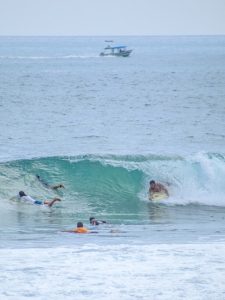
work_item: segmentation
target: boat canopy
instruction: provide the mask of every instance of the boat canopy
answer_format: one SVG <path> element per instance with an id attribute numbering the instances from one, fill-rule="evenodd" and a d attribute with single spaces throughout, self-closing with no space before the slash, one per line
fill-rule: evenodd
<path id="1" fill-rule="evenodd" d="M 122 49 L 127 47 L 125 46 L 114 46 L 110 48 L 114 49 Z"/>
<path id="2" fill-rule="evenodd" d="M 110 49 L 111 50 L 125 50 L 127 46 L 113 46 L 107 45 L 109 46 L 105 47 L 106 50 Z"/>

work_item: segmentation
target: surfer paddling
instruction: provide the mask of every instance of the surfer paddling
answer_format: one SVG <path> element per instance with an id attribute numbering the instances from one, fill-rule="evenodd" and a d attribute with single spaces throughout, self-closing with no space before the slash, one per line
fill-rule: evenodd
<path id="1" fill-rule="evenodd" d="M 47 200 L 43 201 L 37 200 L 28 195 L 26 195 L 24 191 L 20 191 L 18 196 L 21 201 L 32 204 L 37 205 L 45 205 L 49 207 L 50 207 L 56 202 L 57 202 L 62 200 L 59 198 L 54 198 L 50 200 Z"/>
<path id="2" fill-rule="evenodd" d="M 149 194 L 150 196 L 155 193 L 159 193 L 164 192 L 169 198 L 169 194 L 168 191 L 163 184 L 156 182 L 153 180 L 152 179 L 149 183 L 150 185 L 149 190 Z"/>
<path id="3" fill-rule="evenodd" d="M 96 231 L 92 231 L 90 230 L 85 227 L 84 227 L 83 223 L 79 221 L 77 224 L 77 227 L 71 230 L 64 230 L 61 232 L 76 233 L 80 234 L 93 233 L 99 233 Z"/>
<path id="4" fill-rule="evenodd" d="M 98 220 L 94 217 L 90 217 L 89 220 L 91 225 L 95 226 L 98 225 L 102 224 L 106 224 L 107 222 L 102 220 Z"/>
<path id="5" fill-rule="evenodd" d="M 51 185 L 49 184 L 45 181 L 38 175 L 36 175 L 36 177 L 38 180 L 40 182 L 47 188 L 55 190 L 58 190 L 60 188 L 65 188 L 63 184 L 59 183 L 61 184 Z"/>

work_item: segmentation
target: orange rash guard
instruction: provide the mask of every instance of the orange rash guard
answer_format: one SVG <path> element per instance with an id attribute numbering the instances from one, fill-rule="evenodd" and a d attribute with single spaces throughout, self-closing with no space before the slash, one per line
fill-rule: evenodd
<path id="1" fill-rule="evenodd" d="M 81 227 L 74 229 L 74 232 L 77 233 L 87 233 L 90 231 L 86 228 L 84 227 Z"/>

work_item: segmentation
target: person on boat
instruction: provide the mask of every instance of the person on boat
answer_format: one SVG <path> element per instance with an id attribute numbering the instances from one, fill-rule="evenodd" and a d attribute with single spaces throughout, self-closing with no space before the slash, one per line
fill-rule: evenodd
<path id="1" fill-rule="evenodd" d="M 168 190 L 166 188 L 163 184 L 156 182 L 153 180 L 152 179 L 149 183 L 150 185 L 149 190 L 149 194 L 152 195 L 153 193 L 157 193 L 164 192 L 168 197 L 169 195 Z"/>
<path id="2" fill-rule="evenodd" d="M 60 188 L 65 188 L 63 184 L 59 183 L 61 184 L 54 185 L 51 185 L 49 184 L 45 181 L 38 175 L 36 175 L 36 177 L 46 188 L 50 188 L 51 189 L 56 190 Z"/>
<path id="3" fill-rule="evenodd" d="M 24 202 L 36 205 L 45 205 L 49 207 L 50 207 L 56 202 L 61 201 L 61 199 L 59 198 L 54 198 L 50 200 L 47 200 L 43 201 L 37 200 L 28 195 L 26 195 L 24 191 L 20 191 L 19 194 L 19 200 L 23 201 Z"/>
<path id="4" fill-rule="evenodd" d="M 94 217 L 90 217 L 89 222 L 90 220 L 90 224 L 94 226 L 107 223 L 107 222 L 102 220 L 98 220 Z"/>

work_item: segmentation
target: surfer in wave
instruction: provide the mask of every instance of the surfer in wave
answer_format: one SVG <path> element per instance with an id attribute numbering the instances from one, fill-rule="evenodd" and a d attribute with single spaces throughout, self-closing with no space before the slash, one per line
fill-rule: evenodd
<path id="1" fill-rule="evenodd" d="M 45 205 L 50 207 L 56 202 L 61 201 L 61 199 L 59 198 L 54 198 L 50 200 L 41 201 L 39 200 L 34 199 L 30 196 L 25 194 L 25 192 L 24 191 L 20 191 L 18 196 L 21 201 L 32 204 L 39 205 Z"/>
<path id="2" fill-rule="evenodd" d="M 48 184 L 46 181 L 45 181 L 38 175 L 36 175 L 36 178 L 47 188 L 53 189 L 54 190 L 58 190 L 60 188 L 65 188 L 63 184 L 59 183 L 61 184 L 53 185 Z"/>
<path id="3" fill-rule="evenodd" d="M 150 184 L 149 191 L 149 195 L 152 195 L 154 193 L 159 193 L 164 192 L 169 198 L 169 194 L 168 191 L 164 185 L 160 183 L 156 182 L 153 180 L 152 180 L 148 183 Z"/>

